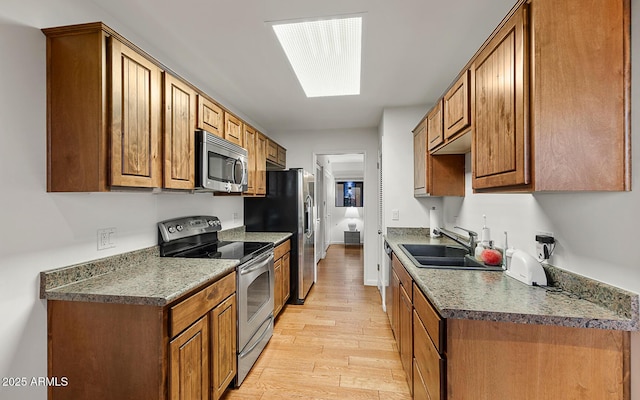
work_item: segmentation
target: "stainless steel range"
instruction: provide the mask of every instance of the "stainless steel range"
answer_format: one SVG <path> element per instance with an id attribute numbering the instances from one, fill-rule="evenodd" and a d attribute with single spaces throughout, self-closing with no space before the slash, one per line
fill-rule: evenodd
<path id="1" fill-rule="evenodd" d="M 240 386 L 246 376 L 273 334 L 274 276 L 273 243 L 257 242 L 218 241 L 218 233 L 221 229 L 220 220 L 214 216 L 192 216 L 158 222 L 160 253 L 164 257 L 236 259 L 240 261 L 237 271 L 237 285 L 238 345 L 236 386 Z"/>

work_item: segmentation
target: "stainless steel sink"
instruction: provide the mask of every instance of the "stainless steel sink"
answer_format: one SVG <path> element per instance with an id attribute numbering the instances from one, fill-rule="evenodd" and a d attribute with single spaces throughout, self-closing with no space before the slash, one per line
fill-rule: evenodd
<path id="1" fill-rule="evenodd" d="M 468 255 L 467 250 L 461 247 L 436 244 L 399 244 L 400 248 L 411 260 L 417 267 L 424 268 L 447 269 L 477 270 L 494 271 L 502 271 L 502 266 L 490 266 L 478 261 L 474 258 Z"/>

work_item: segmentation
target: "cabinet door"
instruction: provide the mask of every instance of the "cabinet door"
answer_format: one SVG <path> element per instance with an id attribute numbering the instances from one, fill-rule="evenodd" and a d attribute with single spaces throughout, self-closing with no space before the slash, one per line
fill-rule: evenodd
<path id="1" fill-rule="evenodd" d="M 243 124 L 241 120 L 235 116 L 225 111 L 225 121 L 224 138 L 229 141 L 240 146 L 243 146 L 242 140 Z"/>
<path id="2" fill-rule="evenodd" d="M 257 167 L 256 158 L 256 131 L 246 124 L 244 127 L 244 139 L 243 137 L 244 146 L 248 153 L 248 187 L 244 194 L 255 194 L 256 190 L 255 181 L 256 183 L 256 165 Z"/>
<path id="3" fill-rule="evenodd" d="M 286 168 L 286 148 L 285 150 L 282 146 L 278 146 L 278 165 L 283 168 Z"/>
<path id="4" fill-rule="evenodd" d="M 413 393 L 413 376 L 412 372 L 413 354 L 413 330 L 412 326 L 413 306 L 405 287 L 400 284 L 400 298 L 399 321 L 399 341 L 400 354 L 403 367 L 406 374 L 410 392 Z"/>
<path id="5" fill-rule="evenodd" d="M 282 266 L 282 257 L 274 261 L 274 316 L 277 316 L 282 307 L 283 292 L 282 277 L 283 279 Z"/>
<path id="6" fill-rule="evenodd" d="M 202 95 L 198 95 L 198 106 L 197 127 L 222 138 L 224 138 L 224 113 L 222 108 Z"/>
<path id="7" fill-rule="evenodd" d="M 290 296 L 290 252 L 286 252 L 282 259 L 282 271 L 283 279 L 282 277 L 283 287 L 282 291 L 283 297 L 282 302 L 284 307 Z"/>
<path id="8" fill-rule="evenodd" d="M 427 194 L 426 181 L 427 173 L 426 156 L 427 152 L 426 141 L 426 122 L 424 119 L 414 131 L 414 195 L 423 195 Z"/>
<path id="9" fill-rule="evenodd" d="M 431 150 L 438 146 L 444 141 L 443 136 L 443 120 L 442 105 L 442 101 L 438 101 L 436 105 L 427 115 L 427 125 L 428 145 L 428 149 Z"/>
<path id="10" fill-rule="evenodd" d="M 444 135 L 447 139 L 466 128 L 470 125 L 470 106 L 469 83 L 469 73 L 467 69 L 444 96 Z"/>
<path id="11" fill-rule="evenodd" d="M 400 304 L 400 282 L 398 277 L 395 271 L 392 271 L 391 276 L 391 280 L 392 308 L 390 315 L 389 314 L 391 327 L 397 342 L 399 346 L 400 337 L 399 336 L 398 324 Z"/>
<path id="12" fill-rule="evenodd" d="M 413 362 L 414 380 L 414 387 L 413 400 L 431 400 L 421 371 L 417 363 L 415 357 Z"/>
<path id="13" fill-rule="evenodd" d="M 212 353 L 212 399 L 217 400 L 221 398 L 224 392 L 236 375 L 237 369 L 237 361 L 236 354 L 237 350 L 236 311 L 236 295 L 234 294 L 217 306 L 211 311 L 212 329 L 212 341 L 211 345 Z"/>
<path id="14" fill-rule="evenodd" d="M 269 139 L 267 139 L 267 150 L 266 159 L 269 161 L 277 164 L 278 160 L 278 144 L 273 141 Z"/>
<path id="15" fill-rule="evenodd" d="M 175 189 L 194 189 L 195 159 L 195 135 L 196 93 L 191 87 L 180 80 L 165 72 L 164 77 L 164 87 L 165 91 L 164 106 L 164 187 Z"/>
<path id="16" fill-rule="evenodd" d="M 266 164 L 267 142 L 267 138 L 261 132 L 257 132 L 255 148 L 256 157 L 255 160 L 256 165 L 255 172 L 255 195 L 266 195 Z"/>
<path id="17" fill-rule="evenodd" d="M 161 127 L 161 70 L 154 63 L 114 38 L 110 42 L 111 64 L 111 81 L 112 85 L 111 98 L 111 186 L 158 187 L 162 186 L 162 169 L 160 131 Z"/>
<path id="18" fill-rule="evenodd" d="M 208 317 L 204 316 L 169 343 L 169 387 L 171 400 L 208 400 L 209 388 L 209 324 Z"/>
<path id="19" fill-rule="evenodd" d="M 530 180 L 529 154 L 530 150 L 529 133 L 527 124 L 528 86 L 525 81 L 528 71 L 527 42 L 525 24 L 526 5 L 523 5 L 507 22 L 475 60 L 472 66 L 475 96 L 474 106 L 473 167 L 475 189 L 529 184 Z"/>

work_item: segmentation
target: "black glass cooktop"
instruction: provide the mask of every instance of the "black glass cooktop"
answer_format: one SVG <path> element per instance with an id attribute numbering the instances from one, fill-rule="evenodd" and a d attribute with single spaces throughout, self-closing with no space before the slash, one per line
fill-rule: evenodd
<path id="1" fill-rule="evenodd" d="M 174 257 L 197 258 L 237 259 L 244 262 L 252 258 L 261 253 L 273 248 L 273 243 L 267 242 L 249 242 L 227 241 L 221 241 L 190 248 L 186 250 L 174 253 L 170 256 Z"/>

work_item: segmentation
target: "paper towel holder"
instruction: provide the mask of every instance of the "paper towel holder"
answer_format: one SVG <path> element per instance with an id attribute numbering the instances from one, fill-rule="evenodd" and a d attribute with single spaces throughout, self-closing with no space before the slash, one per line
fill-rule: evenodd
<path id="1" fill-rule="evenodd" d="M 440 227 L 441 229 L 440 222 L 440 216 L 435 206 L 432 206 L 430 212 L 430 218 L 429 227 L 430 237 L 435 238 L 439 238 L 442 236 L 439 231 Z"/>

